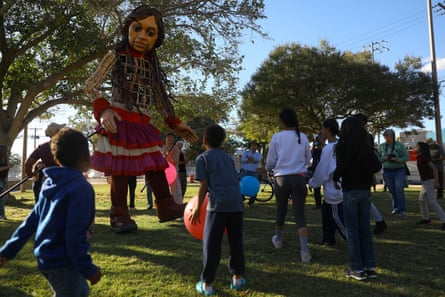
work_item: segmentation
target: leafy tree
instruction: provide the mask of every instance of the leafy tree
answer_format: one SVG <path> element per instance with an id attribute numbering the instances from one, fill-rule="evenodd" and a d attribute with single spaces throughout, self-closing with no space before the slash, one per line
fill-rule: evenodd
<path id="1" fill-rule="evenodd" d="M 409 125 L 422 126 L 421 120 L 432 115 L 432 80 L 430 76 L 420 72 L 420 58 L 407 58 L 396 65 L 396 71 L 392 71 L 386 66 L 371 62 L 369 54 L 363 53 L 356 54 L 349 52 L 342 53 L 329 46 L 326 42 L 322 42 L 319 48 L 298 45 L 294 43 L 278 47 L 272 52 L 242 91 L 241 128 L 245 133 L 247 138 L 266 140 L 276 131 L 278 124 L 278 114 L 283 107 L 292 107 L 298 112 L 301 130 L 310 134 L 317 134 L 324 119 L 332 117 L 340 119 L 359 112 L 366 114 L 370 121 L 369 127 L 375 132 L 389 126 L 405 127 Z"/>
<path id="2" fill-rule="evenodd" d="M 48 116 L 49 108 L 63 104 L 86 106 L 92 106 L 83 91 L 83 83 L 95 67 L 98 61 L 120 38 L 119 25 L 129 10 L 139 5 L 139 1 L 129 1 L 87 0 L 83 1 L 63 0 L 10 0 L 0 2 L 0 144 L 10 145 L 24 127 L 35 118 Z M 237 53 L 238 45 L 242 40 L 243 34 L 247 29 L 263 35 L 256 21 L 263 18 L 264 0 L 177 0 L 163 1 L 150 1 L 150 4 L 162 11 L 166 27 L 166 40 L 159 53 L 165 69 L 176 87 L 173 92 L 183 98 L 215 96 L 220 101 L 229 103 L 218 105 L 221 110 L 218 120 L 224 119 L 223 115 L 236 97 L 236 73 L 240 68 L 241 56 Z"/>

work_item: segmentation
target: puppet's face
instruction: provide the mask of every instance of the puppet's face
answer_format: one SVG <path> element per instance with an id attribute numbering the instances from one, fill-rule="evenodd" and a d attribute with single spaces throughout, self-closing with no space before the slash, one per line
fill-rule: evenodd
<path id="1" fill-rule="evenodd" d="M 133 48 L 135 50 L 139 52 L 143 52 L 150 51 L 153 47 L 157 40 L 158 36 L 158 28 L 156 24 L 155 18 L 154 16 L 150 16 L 143 19 L 136 21 L 132 22 L 129 28 L 129 43 Z"/>

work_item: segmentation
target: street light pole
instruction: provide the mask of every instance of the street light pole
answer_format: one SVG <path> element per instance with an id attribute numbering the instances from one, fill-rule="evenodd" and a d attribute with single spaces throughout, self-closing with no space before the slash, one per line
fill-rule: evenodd
<path id="1" fill-rule="evenodd" d="M 443 142 L 442 139 L 441 116 L 440 109 L 439 94 L 438 85 L 437 72 L 436 59 L 435 48 L 434 33 L 432 15 L 432 9 L 431 0 L 427 0 L 428 21 L 429 29 L 430 51 L 431 66 L 433 85 L 433 91 L 435 115 L 436 142 L 441 146 Z"/>

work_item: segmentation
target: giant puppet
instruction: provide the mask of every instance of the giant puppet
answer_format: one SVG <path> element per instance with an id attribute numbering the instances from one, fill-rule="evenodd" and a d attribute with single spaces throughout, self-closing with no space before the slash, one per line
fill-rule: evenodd
<path id="1" fill-rule="evenodd" d="M 164 171 L 168 164 L 161 152 L 162 141 L 160 137 L 160 131 L 150 123 L 150 112 L 154 106 L 167 124 L 175 133 L 189 141 L 194 142 L 199 140 L 193 130 L 176 117 L 167 88 L 167 79 L 159 63 L 156 50 L 164 41 L 164 27 L 161 12 L 144 4 L 136 8 L 126 17 L 122 29 L 122 39 L 113 50 L 107 53 L 92 76 L 86 82 L 86 91 L 94 101 L 94 117 L 100 123 L 98 144 L 92 158 L 92 168 L 110 177 L 111 198 L 110 221 L 112 230 L 119 234 L 136 230 L 137 226 L 130 216 L 127 203 L 128 177 L 132 175 L 145 175 L 150 182 L 155 198 L 157 213 L 160 223 L 183 216 L 184 205 L 176 204 L 170 192 Z M 111 78 L 111 95 L 109 99 L 105 99 L 98 90 L 109 74 Z"/>

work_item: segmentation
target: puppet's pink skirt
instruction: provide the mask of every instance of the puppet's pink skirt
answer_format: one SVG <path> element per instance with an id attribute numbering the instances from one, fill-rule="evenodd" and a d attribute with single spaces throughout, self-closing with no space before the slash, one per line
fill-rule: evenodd
<path id="1" fill-rule="evenodd" d="M 98 140 L 92 158 L 92 169 L 102 172 L 107 176 L 113 175 L 142 175 L 149 171 L 158 171 L 163 170 L 169 166 L 161 152 L 161 147 L 163 143 L 160 137 L 160 131 L 150 123 L 150 119 L 148 116 L 133 112 L 129 112 L 115 107 L 111 107 L 122 117 L 121 121 L 116 120 L 117 129 L 118 133 L 109 133 L 102 130 L 98 131 Z"/>

